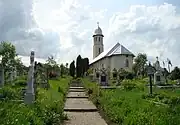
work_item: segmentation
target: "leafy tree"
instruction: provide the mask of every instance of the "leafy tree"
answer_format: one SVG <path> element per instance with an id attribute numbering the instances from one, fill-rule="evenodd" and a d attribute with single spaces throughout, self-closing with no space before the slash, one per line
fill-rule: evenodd
<path id="1" fill-rule="evenodd" d="M 68 68 L 68 63 L 66 63 L 66 68 Z"/>
<path id="2" fill-rule="evenodd" d="M 75 61 L 73 59 L 73 62 L 71 62 L 69 70 L 71 70 L 69 72 L 72 77 L 76 76 L 75 75 Z"/>
<path id="3" fill-rule="evenodd" d="M 45 65 L 47 72 L 48 76 L 51 78 L 58 76 L 57 75 L 56 71 L 60 68 L 59 67 L 55 60 L 53 56 L 52 56 L 48 57 L 48 58 L 46 62 L 47 62 Z"/>
<path id="4" fill-rule="evenodd" d="M 62 64 L 60 65 L 61 77 L 64 75 L 65 75 L 66 71 L 65 73 L 66 67 Z"/>
<path id="5" fill-rule="evenodd" d="M 137 57 L 135 58 L 134 62 L 135 62 L 133 66 L 133 70 L 136 75 L 140 75 L 144 76 L 146 72 L 145 68 L 146 66 L 147 59 L 147 55 L 145 54 L 139 53 Z"/>
<path id="6" fill-rule="evenodd" d="M 5 73 L 9 68 L 7 67 L 13 66 L 14 60 L 15 60 L 16 52 L 15 46 L 9 42 L 4 42 L 4 41 L 0 43 L 0 55 L 2 58 L 2 62 L 1 63 L 5 70 Z"/>
<path id="7" fill-rule="evenodd" d="M 172 71 L 170 75 L 170 79 L 173 80 L 175 80 L 180 79 L 180 68 L 176 67 L 172 70 Z"/>

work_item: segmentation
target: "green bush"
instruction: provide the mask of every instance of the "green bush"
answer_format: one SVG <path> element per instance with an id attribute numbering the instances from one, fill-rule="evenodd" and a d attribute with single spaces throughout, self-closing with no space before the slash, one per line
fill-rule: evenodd
<path id="1" fill-rule="evenodd" d="M 7 100 L 18 99 L 20 99 L 20 93 L 21 89 L 19 88 L 11 88 L 10 86 L 6 86 L 4 87 L 1 89 L 0 90 L 0 94 L 3 96 L 1 97 Z"/>
<path id="2" fill-rule="evenodd" d="M 123 86 L 125 90 L 131 90 L 137 87 L 135 83 L 132 82 L 134 81 L 127 80 L 123 80 L 121 85 Z"/>
<path id="3" fill-rule="evenodd" d="M 14 81 L 14 84 L 18 86 L 26 86 L 27 84 L 27 80 L 21 79 L 17 79 L 19 80 Z"/>
<path id="4" fill-rule="evenodd" d="M 179 125 L 180 121 L 179 116 L 180 118 L 180 105 L 176 103 L 180 100 L 174 96 L 172 96 L 169 92 L 165 93 L 164 93 L 160 91 L 159 93 L 155 93 L 152 95 L 147 94 L 147 89 L 144 89 L 144 91 L 139 91 L 139 86 L 143 86 L 146 82 L 142 80 L 124 80 L 124 84 L 123 84 L 126 89 L 118 89 L 108 90 L 110 89 L 105 90 L 103 89 L 99 91 L 98 87 L 96 83 L 92 83 L 86 79 L 83 79 L 85 88 L 91 91 L 91 92 L 90 96 L 92 100 L 96 105 L 100 105 L 99 108 L 103 108 L 102 109 L 107 117 L 113 122 L 118 124 L 119 125 L 173 125 Z M 163 101 L 167 101 L 170 105 L 169 107 L 164 105 L 160 105 L 160 106 L 152 102 L 153 101 L 158 101 L 158 100 L 162 103 Z M 168 94 L 171 98 L 167 99 Z M 169 103 L 173 103 L 173 105 L 172 105 Z M 131 90 L 132 91 L 127 91 L 127 90 Z"/>
<path id="5" fill-rule="evenodd" d="M 22 103 L 22 104 L 15 101 L 11 102 L 13 101 L 10 100 L 18 98 L 16 96 L 20 97 L 19 96 L 17 92 L 20 87 L 9 88 L 4 87 L 4 88 L 0 90 L 0 93 L 3 93 L 8 100 L 2 101 L 0 101 L 0 121 L 1 125 L 51 125 L 56 125 L 61 124 L 63 120 L 68 118 L 63 113 L 63 109 L 65 96 L 66 95 L 62 93 L 66 93 L 68 89 L 68 85 L 69 79 L 63 79 L 63 78 L 60 80 L 49 80 L 50 85 L 50 89 L 46 90 L 41 88 L 38 88 L 38 93 L 37 98 L 34 104 L 32 105 L 26 105 Z M 62 92 L 58 92 L 58 87 L 60 87 Z"/>

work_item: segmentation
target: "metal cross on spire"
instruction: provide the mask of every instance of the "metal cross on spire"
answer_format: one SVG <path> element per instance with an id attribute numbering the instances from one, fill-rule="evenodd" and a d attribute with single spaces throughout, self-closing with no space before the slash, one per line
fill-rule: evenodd
<path id="1" fill-rule="evenodd" d="M 156 58 L 158 62 L 158 55 Z"/>
<path id="2" fill-rule="evenodd" d="M 98 28 L 99 26 L 99 22 L 97 22 Z"/>

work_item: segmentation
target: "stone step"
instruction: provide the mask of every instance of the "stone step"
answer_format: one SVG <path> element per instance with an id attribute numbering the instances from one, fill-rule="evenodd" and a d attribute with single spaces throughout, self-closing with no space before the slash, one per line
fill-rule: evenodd
<path id="1" fill-rule="evenodd" d="M 88 97 L 85 92 L 69 92 L 67 96 L 67 98 L 88 98 Z"/>
<path id="2" fill-rule="evenodd" d="M 67 114 L 69 120 L 67 120 L 65 121 L 65 125 L 107 125 L 107 124 L 104 119 L 102 119 L 98 112 L 65 112 L 65 114 Z"/>
<path id="3" fill-rule="evenodd" d="M 64 109 L 64 111 L 79 112 L 92 112 L 97 111 L 97 108 L 96 107 L 92 102 L 85 98 L 67 98 L 66 101 Z"/>
<path id="4" fill-rule="evenodd" d="M 88 98 L 88 96 L 80 96 L 76 97 L 70 96 L 65 97 L 68 98 Z"/>
<path id="5" fill-rule="evenodd" d="M 84 87 L 72 87 L 72 86 L 68 89 L 84 89 Z"/>
<path id="6" fill-rule="evenodd" d="M 69 89 L 69 92 L 84 92 L 86 90 L 84 89 Z"/>

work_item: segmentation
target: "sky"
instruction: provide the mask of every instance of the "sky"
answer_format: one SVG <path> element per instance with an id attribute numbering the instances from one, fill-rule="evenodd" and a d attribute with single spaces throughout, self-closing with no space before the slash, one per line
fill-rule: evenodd
<path id="1" fill-rule="evenodd" d="M 123 45 L 136 55 L 139 53 L 146 53 L 149 61 L 155 61 L 157 55 L 160 61 L 165 61 L 168 57 L 172 62 L 173 66 L 180 66 L 180 44 L 179 40 L 180 32 L 180 0 L 124 0 L 126 1 L 118 0 L 53 0 L 0 0 L 0 41 L 9 41 L 16 46 L 17 52 L 21 57 L 24 64 L 29 66 L 29 59 L 30 51 L 35 51 L 36 60 L 40 62 L 44 62 L 48 56 L 53 55 L 56 59 L 58 63 L 69 63 L 76 58 L 79 54 L 83 57 L 88 57 L 91 61 L 92 57 L 92 36 L 97 26 L 98 21 L 104 35 L 104 46 L 106 50 L 118 42 Z"/>

